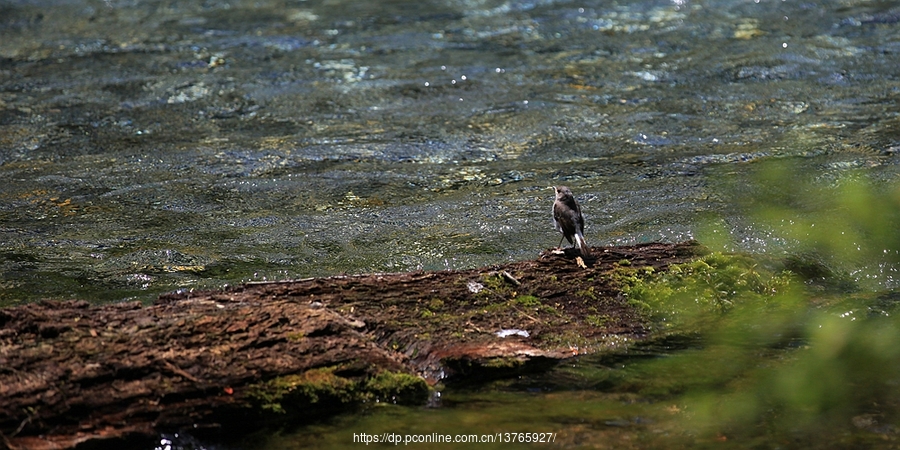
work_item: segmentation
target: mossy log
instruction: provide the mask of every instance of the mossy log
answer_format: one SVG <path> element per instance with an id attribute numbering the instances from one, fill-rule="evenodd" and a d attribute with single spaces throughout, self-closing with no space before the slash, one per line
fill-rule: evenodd
<path id="1" fill-rule="evenodd" d="M 251 423 L 266 412 L 311 413 L 370 399 L 424 403 L 429 386 L 449 377 L 463 380 L 543 368 L 574 355 L 605 351 L 645 337 L 649 332 L 644 316 L 619 291 L 622 273 L 636 274 L 649 267 L 659 271 L 699 253 L 694 243 L 592 248 L 592 256 L 581 264 L 570 254 L 544 253 L 539 259 L 470 270 L 343 276 L 243 285 L 218 291 L 182 292 L 163 295 L 150 307 L 134 302 L 95 306 L 85 301 L 48 301 L 0 310 L 0 442 L 11 448 L 68 448 L 87 440 L 176 429 Z"/>

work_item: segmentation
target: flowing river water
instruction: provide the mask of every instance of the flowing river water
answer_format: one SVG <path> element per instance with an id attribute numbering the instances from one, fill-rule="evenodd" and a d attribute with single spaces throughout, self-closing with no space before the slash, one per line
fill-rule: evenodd
<path id="1" fill-rule="evenodd" d="M 19 0 L 0 4 L 0 307 L 49 298 L 103 302 L 133 299 L 149 302 L 163 291 L 219 287 L 244 282 L 356 273 L 454 269 L 532 258 L 559 241 L 549 219 L 554 185 L 568 185 L 584 207 L 589 245 L 697 239 L 714 216 L 734 250 L 778 253 L 791 246 L 752 222 L 734 198 L 751 185 L 759 162 L 783 160 L 805 175 L 826 181 L 860 171 L 875 180 L 896 181 L 900 147 L 900 9 L 891 1 L 709 0 L 580 1 L 536 0 L 359 1 L 351 0 L 59 1 Z M 443 429 L 419 424 L 420 416 L 450 430 L 474 432 L 568 430 L 563 444 L 616 448 L 656 444 L 667 432 L 663 405 L 643 414 L 644 403 L 591 390 L 592 363 L 582 363 L 578 377 L 539 382 L 572 389 L 551 395 L 523 386 L 464 392 L 435 410 L 385 408 L 266 441 L 266 449 L 341 445 L 354 448 L 352 433 L 398 430 L 429 432 Z M 893 286 L 893 276 L 875 271 L 879 284 Z"/>

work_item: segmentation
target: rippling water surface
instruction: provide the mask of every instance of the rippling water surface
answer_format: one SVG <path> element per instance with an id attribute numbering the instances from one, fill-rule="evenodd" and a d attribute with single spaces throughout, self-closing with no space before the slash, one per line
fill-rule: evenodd
<path id="1" fill-rule="evenodd" d="M 895 178 L 898 146 L 898 67 L 900 10 L 890 2 L 692 1 L 571 2 L 565 1 L 449 1 L 445 2 L 271 1 L 145 2 L 75 0 L 52 5 L 37 0 L 4 4 L 0 21 L 0 235 L 3 303 L 10 304 L 43 298 L 142 299 L 182 287 L 215 287 L 243 281 L 379 271 L 458 268 L 530 258 L 559 240 L 549 223 L 550 185 L 568 184 L 578 196 L 587 215 L 587 239 L 593 245 L 661 240 L 678 241 L 693 238 L 704 212 L 722 214 L 740 243 L 763 252 L 770 246 L 732 207 L 727 185 L 740 185 L 758 160 L 789 158 L 824 176 L 856 168 L 887 178 Z"/>
<path id="2" fill-rule="evenodd" d="M 824 181 L 858 170 L 877 180 L 896 181 L 900 144 L 900 8 L 888 1 L 707 0 L 579 1 L 532 0 L 368 1 L 351 0 L 65 1 L 21 0 L 0 5 L 0 306 L 51 298 L 81 298 L 93 301 L 152 300 L 159 292 L 265 280 L 352 273 L 460 268 L 531 258 L 559 241 L 550 223 L 551 185 L 566 184 L 576 193 L 587 215 L 586 240 L 594 245 L 695 239 L 709 217 L 720 218 L 736 249 L 778 253 L 788 246 L 752 224 L 735 200 L 761 161 L 784 160 Z"/>

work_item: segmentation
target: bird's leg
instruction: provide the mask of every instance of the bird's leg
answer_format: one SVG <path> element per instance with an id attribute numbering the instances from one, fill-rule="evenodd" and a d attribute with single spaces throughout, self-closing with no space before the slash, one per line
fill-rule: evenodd
<path id="1" fill-rule="evenodd" d="M 551 250 L 551 253 L 553 254 L 562 255 L 560 254 L 565 254 L 565 250 L 561 247 L 562 243 L 562 239 L 561 238 L 560 242 L 555 249 Z M 564 235 L 563 238 L 564 240 Z"/>

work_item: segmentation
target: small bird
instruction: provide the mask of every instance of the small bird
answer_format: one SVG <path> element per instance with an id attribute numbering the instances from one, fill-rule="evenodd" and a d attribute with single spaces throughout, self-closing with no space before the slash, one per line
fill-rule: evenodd
<path id="1" fill-rule="evenodd" d="M 584 220 L 581 210 L 570 189 L 565 186 L 555 186 L 555 201 L 552 208 L 554 227 L 563 234 L 563 236 L 573 247 L 577 244 L 580 248 L 581 255 L 586 258 L 590 252 L 583 236 Z M 560 247 L 562 242 L 561 238 Z"/>

